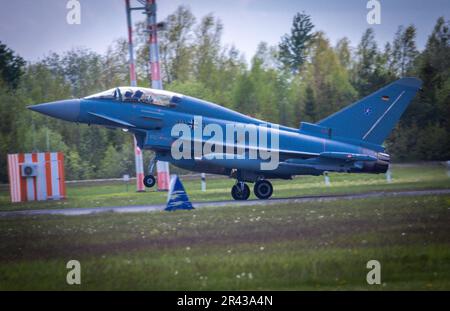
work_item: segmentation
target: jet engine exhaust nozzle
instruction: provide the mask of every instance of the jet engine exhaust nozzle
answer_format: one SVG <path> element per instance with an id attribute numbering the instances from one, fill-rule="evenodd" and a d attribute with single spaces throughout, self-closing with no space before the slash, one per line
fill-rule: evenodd
<path id="1" fill-rule="evenodd" d="M 377 156 L 377 160 L 372 162 L 365 162 L 363 169 L 364 172 L 375 173 L 386 173 L 389 168 L 390 160 L 390 155 L 385 153 L 378 153 Z"/>

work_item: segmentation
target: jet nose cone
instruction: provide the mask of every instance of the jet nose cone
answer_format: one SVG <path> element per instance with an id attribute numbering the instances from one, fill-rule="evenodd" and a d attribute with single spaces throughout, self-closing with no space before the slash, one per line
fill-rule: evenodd
<path id="1" fill-rule="evenodd" d="M 26 107 L 29 109 L 52 117 L 57 118 L 64 120 L 73 122 L 77 122 L 79 117 L 80 111 L 80 99 L 71 99 L 69 100 L 65 100 L 35 105 Z"/>

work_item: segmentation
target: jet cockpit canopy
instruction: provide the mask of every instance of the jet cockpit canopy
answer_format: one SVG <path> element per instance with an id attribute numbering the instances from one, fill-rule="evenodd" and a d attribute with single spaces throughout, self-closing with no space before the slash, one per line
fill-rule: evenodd
<path id="1" fill-rule="evenodd" d="M 109 99 L 118 100 L 124 102 L 134 102 L 148 104 L 158 105 L 172 107 L 170 106 L 175 106 L 175 102 L 183 96 L 183 95 L 168 91 L 147 88 L 135 87 L 117 87 L 109 90 L 98 93 L 85 97 L 85 99 Z"/>

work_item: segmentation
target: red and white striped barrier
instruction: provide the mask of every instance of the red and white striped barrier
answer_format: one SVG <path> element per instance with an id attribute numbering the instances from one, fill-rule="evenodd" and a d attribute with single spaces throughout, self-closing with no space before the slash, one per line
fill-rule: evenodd
<path id="1" fill-rule="evenodd" d="M 65 198 L 66 194 L 64 170 L 64 158 L 63 153 L 59 152 L 50 153 L 45 153 L 8 154 L 8 167 L 9 179 L 11 202 L 19 202 L 54 199 L 55 200 Z"/>

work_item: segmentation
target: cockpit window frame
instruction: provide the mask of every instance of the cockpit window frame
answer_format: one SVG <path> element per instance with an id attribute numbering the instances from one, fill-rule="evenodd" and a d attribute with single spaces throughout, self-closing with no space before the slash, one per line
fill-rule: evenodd
<path id="1" fill-rule="evenodd" d="M 84 99 L 116 99 L 115 95 L 116 93 L 117 88 L 112 88 L 105 91 L 100 92 L 84 97 Z"/>
<path id="2" fill-rule="evenodd" d="M 126 86 L 122 86 L 111 89 L 98 93 L 85 97 L 85 99 L 112 99 L 120 101 L 124 103 L 137 103 L 155 105 L 165 107 L 175 107 L 180 100 L 178 99 L 183 97 L 183 95 L 169 91 L 146 88 Z"/>

